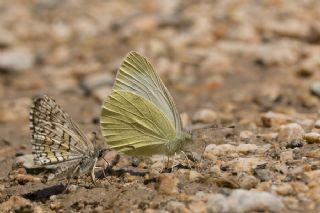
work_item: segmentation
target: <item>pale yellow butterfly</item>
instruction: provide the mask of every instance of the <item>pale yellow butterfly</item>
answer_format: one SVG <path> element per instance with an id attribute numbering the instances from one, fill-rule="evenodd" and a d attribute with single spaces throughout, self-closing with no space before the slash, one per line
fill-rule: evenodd
<path id="1" fill-rule="evenodd" d="M 193 141 L 191 133 L 183 131 L 181 119 L 171 96 L 157 73 L 147 59 L 135 52 L 130 52 L 123 61 L 118 71 L 111 95 L 103 103 L 100 122 L 102 134 L 110 148 L 134 156 L 160 154 L 171 155 L 181 150 L 187 142 Z"/>

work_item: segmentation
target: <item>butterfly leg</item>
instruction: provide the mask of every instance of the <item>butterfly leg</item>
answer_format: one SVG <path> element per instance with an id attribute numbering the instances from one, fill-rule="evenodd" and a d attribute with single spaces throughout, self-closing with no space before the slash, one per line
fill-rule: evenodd
<path id="1" fill-rule="evenodd" d="M 191 170 L 190 162 L 189 164 L 189 159 L 185 152 L 181 150 L 181 154 L 182 152 L 185 157 L 187 161 L 188 166 Z"/>
<path id="2" fill-rule="evenodd" d="M 71 174 L 68 178 L 68 180 L 67 184 L 63 193 L 65 193 L 67 190 L 69 186 L 71 181 L 78 172 L 80 168 L 80 166 L 76 166 L 74 170 L 73 170 Z"/>
<path id="3" fill-rule="evenodd" d="M 93 185 L 97 185 L 96 184 L 95 178 L 96 180 L 95 176 L 95 172 L 94 171 L 96 167 L 97 158 L 96 158 L 93 166 L 91 172 L 91 178 Z"/>
<path id="4" fill-rule="evenodd" d="M 176 152 L 175 152 L 172 162 L 171 172 L 175 171 L 174 170 L 174 168 L 175 164 L 174 166 L 176 157 Z"/>

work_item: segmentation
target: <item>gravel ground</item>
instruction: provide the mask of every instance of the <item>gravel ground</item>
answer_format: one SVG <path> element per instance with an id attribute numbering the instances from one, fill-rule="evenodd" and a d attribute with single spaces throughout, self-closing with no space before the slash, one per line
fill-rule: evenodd
<path id="1" fill-rule="evenodd" d="M 319 114 L 320 82 L 320 1 L 314 0 L 293 1 L 289 0 L 218 0 L 214 1 L 202 0 L 110 1 L 60 0 L 13 0 L 0 2 L 0 190 L 0 212 L 201 212 L 320 212 L 320 118 Z M 118 163 L 106 171 L 107 177 L 101 175 L 95 188 L 90 183 L 90 179 L 85 177 L 75 180 L 67 192 L 63 193 L 65 181 L 42 182 L 43 170 L 32 167 L 30 136 L 28 120 L 32 97 L 38 94 L 48 93 L 79 125 L 91 137 L 92 130 L 98 133 L 98 144 L 105 146 L 99 128 L 99 117 L 102 101 L 110 93 L 116 71 L 125 55 L 133 49 L 148 57 L 158 71 L 173 96 L 186 128 L 215 123 L 220 128 L 198 131 L 198 138 L 185 149 L 193 152 L 193 162 L 188 162 L 182 154 L 178 153 L 175 170 L 160 170 L 164 165 L 163 156 L 136 158 L 121 155 Z M 104 156 L 111 161 L 117 159 L 118 153 L 111 151 Z"/>

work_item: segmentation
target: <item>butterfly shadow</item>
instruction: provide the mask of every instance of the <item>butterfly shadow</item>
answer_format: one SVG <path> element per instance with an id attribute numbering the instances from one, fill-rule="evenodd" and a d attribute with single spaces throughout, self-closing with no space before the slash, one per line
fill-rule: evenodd
<path id="1" fill-rule="evenodd" d="M 100 180 L 105 178 L 109 176 L 112 176 L 121 177 L 124 175 L 129 173 L 130 175 L 135 176 L 143 177 L 149 173 L 149 171 L 145 170 L 143 170 L 132 167 L 133 168 L 119 168 L 121 169 L 106 168 L 105 170 L 101 170 L 96 172 L 96 178 Z"/>
<path id="2" fill-rule="evenodd" d="M 58 184 L 60 185 L 55 185 L 44 188 L 33 192 L 27 193 L 21 196 L 32 201 L 45 201 L 49 199 L 51 197 L 49 196 L 60 194 L 64 192 L 65 188 L 66 187 L 62 184 Z"/>

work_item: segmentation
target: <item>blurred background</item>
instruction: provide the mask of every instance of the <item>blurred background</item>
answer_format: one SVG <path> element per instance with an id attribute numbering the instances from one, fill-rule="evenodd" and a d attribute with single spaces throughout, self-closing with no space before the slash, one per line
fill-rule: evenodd
<path id="1" fill-rule="evenodd" d="M 303 120 L 311 116 L 317 116 L 320 92 L 320 21 L 320 0 L 302 0 L 298 1 L 284 0 L 157 0 L 153 1 L 107 0 L 12 0 L 0 2 L 0 157 L 2 172 L 10 170 L 12 157 L 31 150 L 28 120 L 31 101 L 34 95 L 46 93 L 52 97 L 80 126 L 88 135 L 93 131 L 100 133 L 98 123 L 102 101 L 110 93 L 116 72 L 122 60 L 130 50 L 135 50 L 149 58 L 172 94 L 186 126 L 197 123 L 207 123 L 219 121 L 224 124 L 237 122 L 253 129 L 259 127 L 261 113 L 272 111 L 285 113 Z"/>

